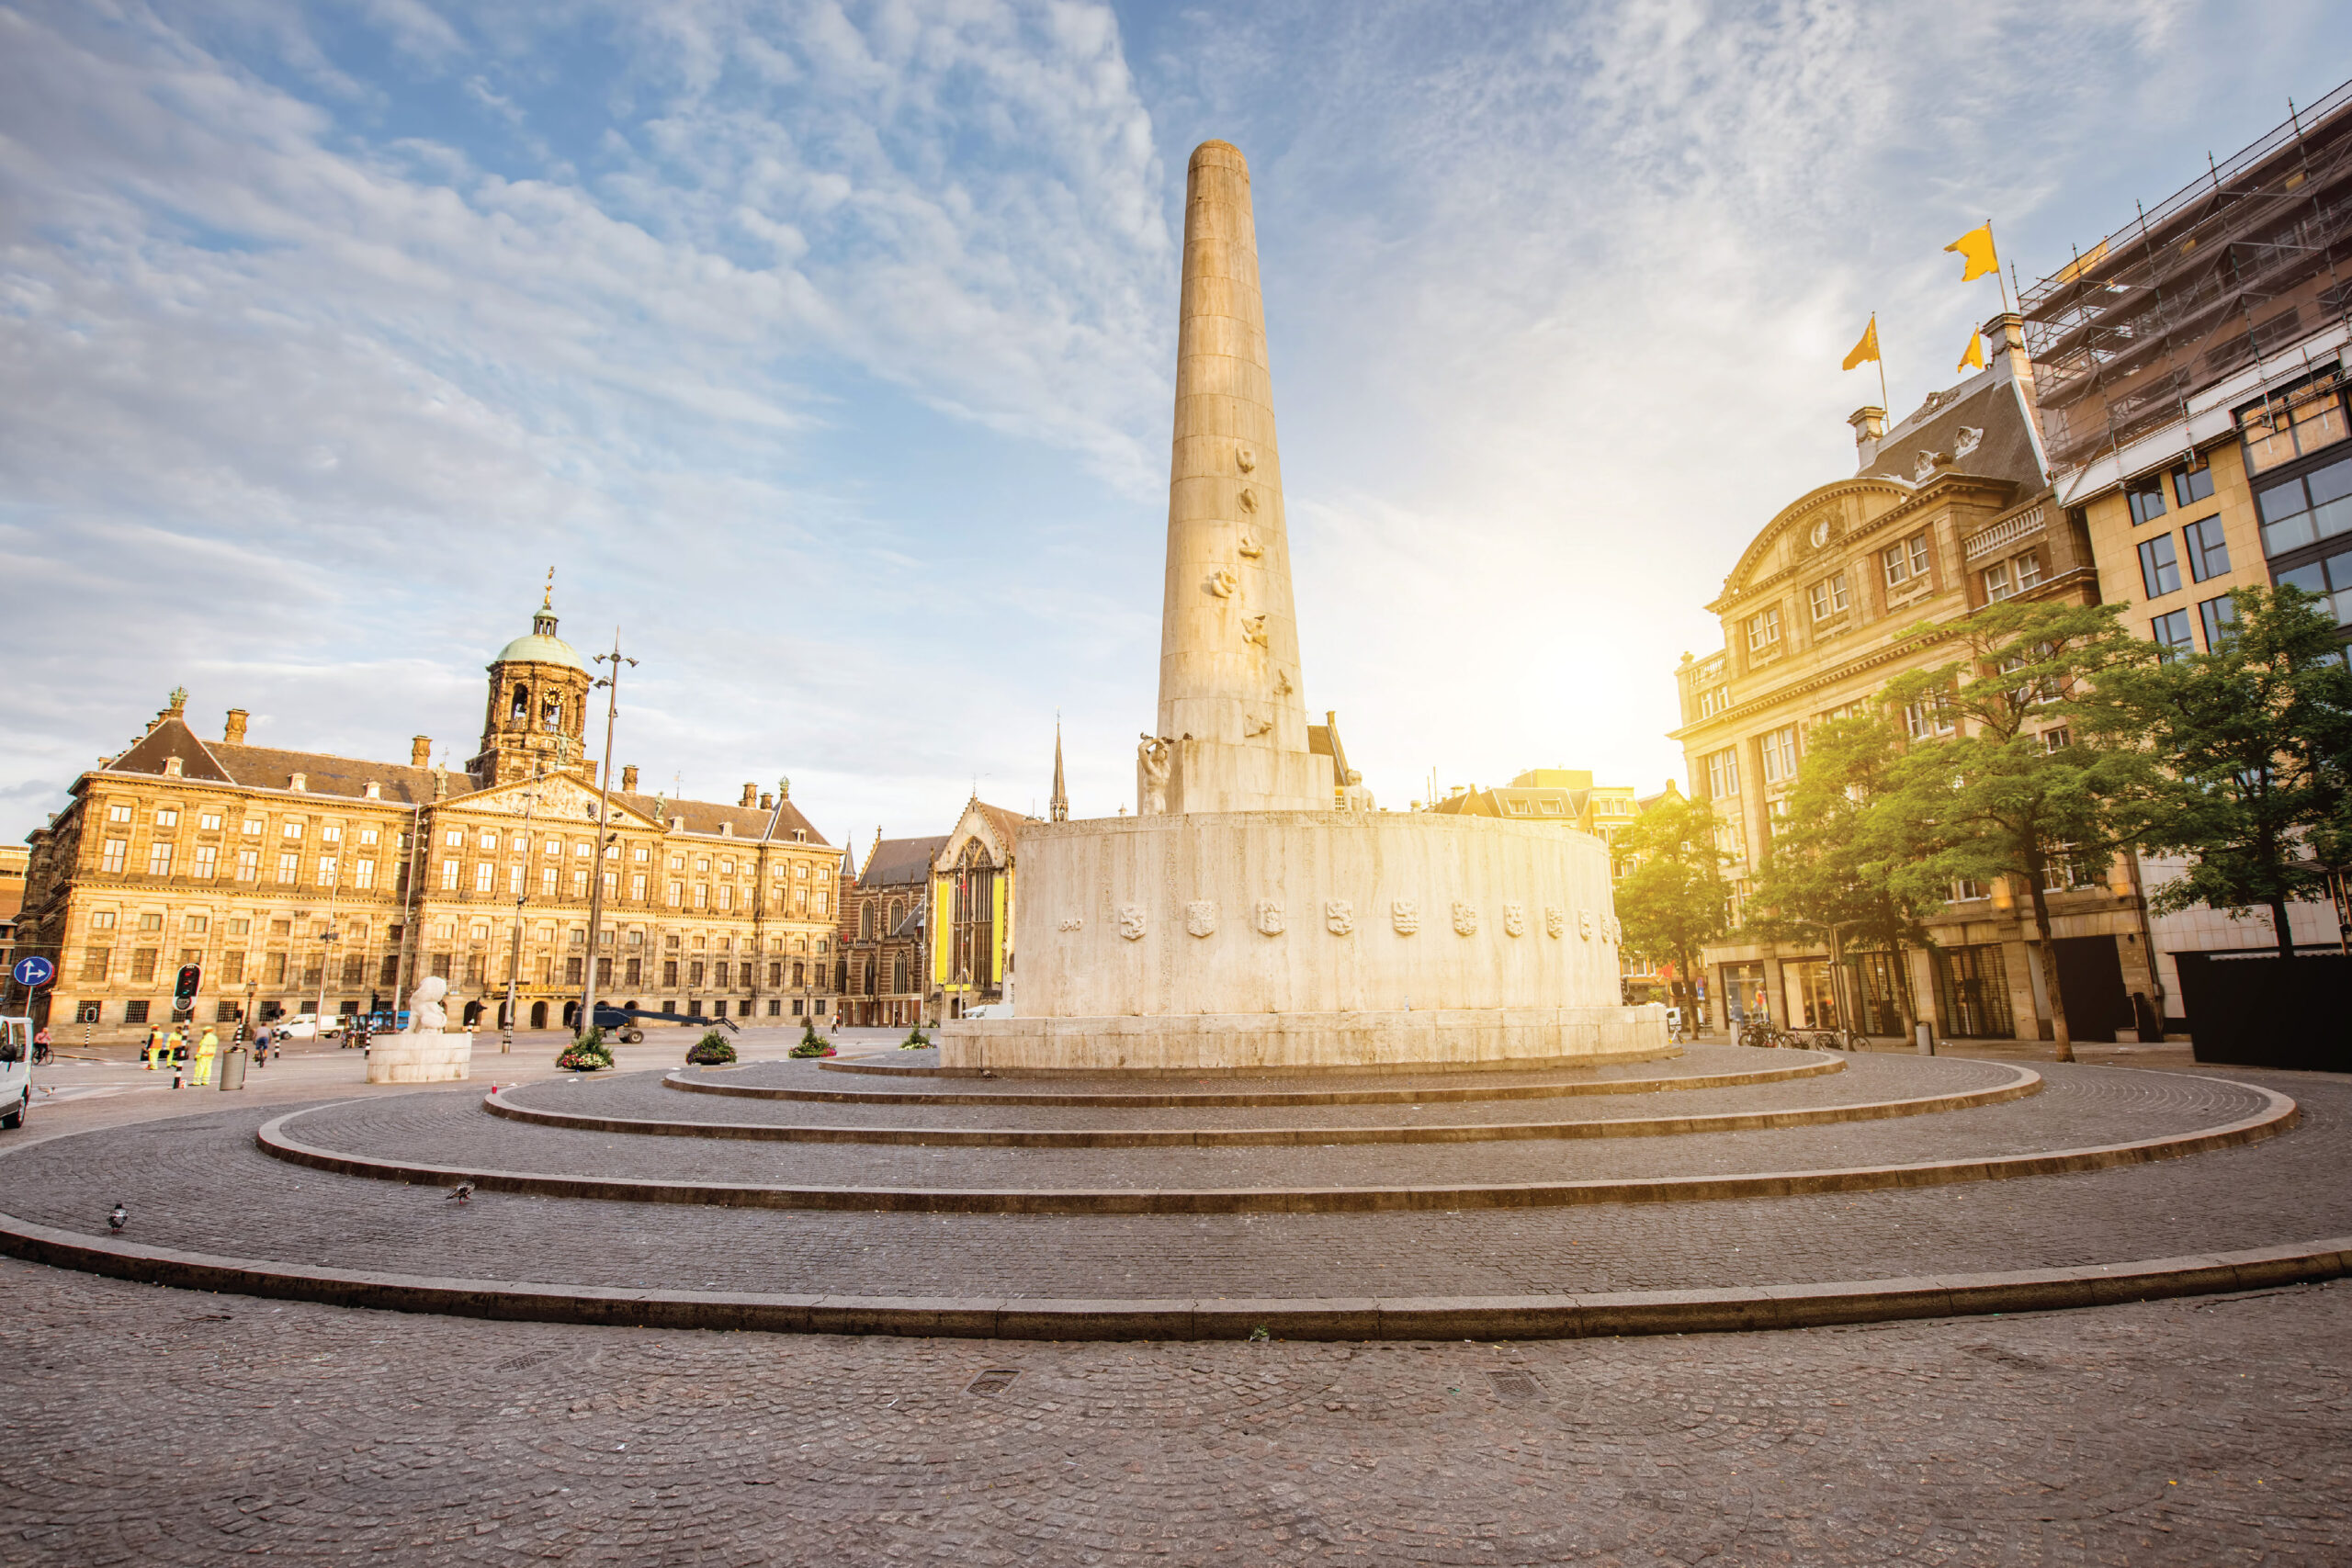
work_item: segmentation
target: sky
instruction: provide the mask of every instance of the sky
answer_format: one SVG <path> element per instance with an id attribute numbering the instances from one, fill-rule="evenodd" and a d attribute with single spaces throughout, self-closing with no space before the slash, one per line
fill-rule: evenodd
<path id="1" fill-rule="evenodd" d="M 417 733 L 454 765 L 477 750 L 487 660 L 527 626 L 550 567 L 566 638 L 629 654 L 614 753 L 653 788 L 720 800 L 779 781 L 831 842 L 946 831 L 967 795 L 1043 814 L 1058 715 L 1077 816 L 1132 809 L 1134 738 L 1154 713 L 1183 173 L 1191 147 L 1221 137 L 1250 159 L 1309 711 L 1335 710 L 1350 757 L 1385 807 L 1547 766 L 1651 790 L 1682 774 L 1673 667 L 1722 645 L 1707 604 L 1747 542 L 1788 502 L 1854 468 L 1849 412 L 1878 398 L 1875 375 L 1838 366 L 1875 310 L 1898 413 L 1940 385 L 1998 295 L 1941 247 L 1985 219 L 2028 283 L 2352 74 L 2352 8 L 2319 4 L 2087 3 L 1114 4 L 1070 0 L 0 0 L 0 835 L 31 831 L 183 685 L 199 734 L 250 708 L 253 743 L 403 761 Z"/>

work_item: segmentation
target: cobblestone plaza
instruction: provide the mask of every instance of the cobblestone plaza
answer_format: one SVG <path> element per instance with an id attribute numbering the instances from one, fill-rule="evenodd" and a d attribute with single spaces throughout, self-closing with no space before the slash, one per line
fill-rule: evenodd
<path id="1" fill-rule="evenodd" d="M 1120 1107 L 1085 1082 L 937 1077 L 881 1036 L 849 1039 L 841 1068 L 755 1060 L 730 1073 L 678 1073 L 666 1037 L 624 1054 L 618 1077 L 570 1081 L 533 1040 L 469 1086 L 422 1093 L 364 1088 L 353 1055 L 324 1051 L 266 1068 L 245 1096 L 174 1095 L 130 1067 L 72 1063 L 5 1164 L 11 1228 L 139 1257 L 241 1259 L 275 1276 L 247 1295 L 4 1260 L 13 1461 L 1 1479 L 10 1562 L 206 1562 L 251 1553 L 300 1562 L 829 1562 L 936 1556 L 979 1562 L 2335 1562 L 2352 1549 L 2346 1293 L 2312 1244 L 2352 1234 L 2344 1168 L 2352 1093 L 2321 1074 L 2198 1074 L 2168 1050 L 2076 1065 L 1691 1048 L 1681 1058 L 1552 1074 L 1125 1082 Z M 2121 1285 L 2109 1305 L 1932 1316 L 1915 1303 L 1852 1308 L 1885 1319 L 1736 1334 L 1498 1328 L 1535 1299 L 1685 1303 L 1856 1283 L 2122 1273 L 2267 1249 L 2303 1258 L 2301 1280 Z M 784 1294 L 870 1315 L 808 1334 L 648 1326 L 621 1303 L 749 1302 Z M 2172 1142 L 2170 1156 L 2056 1172 L 1872 1185 L 1863 1173 L 1960 1156 L 1979 1163 Z M 526 1281 L 546 1295 L 381 1312 L 302 1280 Z M 1706 1184 L 1642 1202 L 1576 1189 L 1600 1176 Z M 1367 1179 L 1428 1205 L 1351 1210 L 1325 1200 Z M 1800 1168 L 1838 1176 L 1824 1191 L 1757 1192 L 1737 1184 Z M 1442 1302 L 1465 1332 L 1413 1331 L 1411 1313 Z M 1201 1192 L 1292 1195 L 1204 1213 Z M 592 1300 L 605 1321 L 498 1321 L 563 1314 Z M 2264 1135 L 2187 1145 L 2269 1117 Z M 431 1169 L 479 1180 L 463 1204 Z M 113 1201 L 131 1213 L 121 1241 L 105 1236 Z M 1347 1318 L 1368 1297 L 1398 1315 Z"/>

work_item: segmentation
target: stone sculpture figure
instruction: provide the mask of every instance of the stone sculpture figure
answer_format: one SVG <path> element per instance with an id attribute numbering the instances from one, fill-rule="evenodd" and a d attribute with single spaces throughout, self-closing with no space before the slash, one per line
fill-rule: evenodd
<path id="1" fill-rule="evenodd" d="M 424 980 L 411 995 L 409 1033 L 438 1033 L 445 1032 L 447 1020 L 442 1002 L 448 990 L 447 979 L 438 976 L 430 976 Z"/>
<path id="2" fill-rule="evenodd" d="M 1208 585 L 1213 593 L 1220 597 L 1232 597 L 1239 588 L 1239 581 L 1236 574 L 1228 569 L 1219 569 L 1212 574 Z"/>
<path id="3" fill-rule="evenodd" d="M 1138 750 L 1139 790 L 1139 815 L 1150 816 L 1167 815 L 1167 790 L 1170 774 L 1170 750 L 1169 741 L 1147 735 L 1142 737 Z"/>
<path id="4" fill-rule="evenodd" d="M 1261 558 L 1263 554 L 1263 546 L 1251 535 L 1245 533 L 1241 537 L 1238 546 L 1238 553 L 1245 558 L 1254 559 Z"/>

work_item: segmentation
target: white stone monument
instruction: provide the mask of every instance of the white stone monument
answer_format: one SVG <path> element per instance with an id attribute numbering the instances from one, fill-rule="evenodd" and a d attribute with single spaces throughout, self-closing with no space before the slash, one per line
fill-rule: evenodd
<path id="1" fill-rule="evenodd" d="M 949 1021 L 938 1032 L 944 1066 L 1012 1070 L 1204 1070 L 1490 1063 L 1670 1055 L 1662 1007 L 1622 1007 L 1608 854 L 1600 840 L 1555 825 L 1374 809 L 1357 781 L 1342 801 L 1330 758 L 1309 746 L 1246 161 L 1229 143 L 1208 141 L 1189 164 L 1157 729 L 1137 747 L 1137 817 L 1023 824 L 1014 938 L 1022 981 L 1016 1016 Z"/>
<path id="2" fill-rule="evenodd" d="M 471 1032 L 447 1032 L 447 1016 L 443 1002 L 449 987 L 447 980 L 437 976 L 424 979 L 411 996 L 409 1026 L 403 1032 L 375 1037 L 369 1044 L 366 1078 L 368 1083 L 423 1083 L 463 1080 L 469 1077 L 472 1037 Z"/>

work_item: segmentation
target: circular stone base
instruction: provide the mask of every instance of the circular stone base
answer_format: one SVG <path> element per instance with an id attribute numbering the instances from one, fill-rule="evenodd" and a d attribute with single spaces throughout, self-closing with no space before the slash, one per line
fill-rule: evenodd
<path id="1" fill-rule="evenodd" d="M 1374 1068 L 1436 1070 L 1469 1066 L 1550 1064 L 1652 1059 L 1675 1054 L 1661 1004 L 1634 1007 L 1584 1007 L 995 1019 L 954 1021 L 939 1026 L 939 1061 L 944 1068 L 1007 1072 L 1229 1072 L 1350 1071 Z"/>

